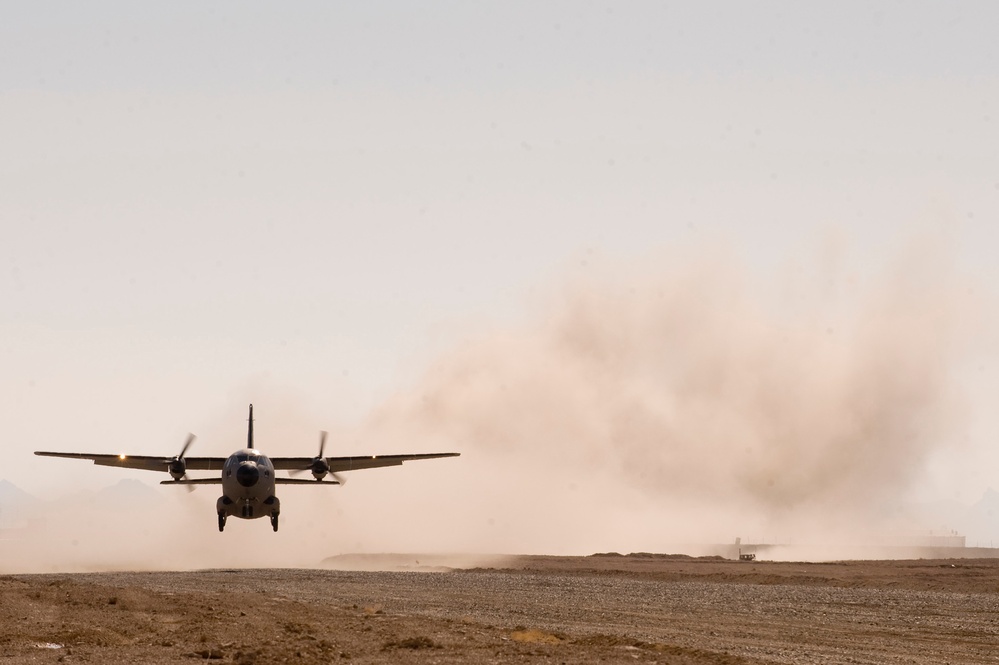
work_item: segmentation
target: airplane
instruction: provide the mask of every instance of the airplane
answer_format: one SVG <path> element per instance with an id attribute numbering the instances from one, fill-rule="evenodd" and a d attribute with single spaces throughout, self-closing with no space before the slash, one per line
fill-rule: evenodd
<path id="1" fill-rule="evenodd" d="M 222 484 L 222 494 L 216 505 L 219 532 L 223 531 L 228 516 L 244 519 L 255 519 L 268 515 L 273 529 L 277 533 L 280 510 L 280 502 L 275 494 L 275 485 L 282 484 L 322 486 L 342 485 L 346 481 L 338 472 L 398 465 L 406 461 L 460 456 L 459 452 L 363 456 L 323 457 L 326 432 L 321 432 L 319 452 L 316 457 L 267 457 L 254 447 L 253 432 L 253 405 L 249 404 L 247 447 L 235 452 L 228 457 L 185 457 L 186 453 L 195 437 L 190 434 L 178 455 L 169 457 L 36 451 L 34 455 L 78 459 L 87 459 L 98 465 L 168 472 L 173 479 L 160 481 L 164 485 L 186 485 L 193 491 L 195 485 L 210 484 Z M 191 479 L 187 477 L 187 470 L 221 470 L 221 475 L 217 477 Z M 292 473 L 311 471 L 313 479 L 277 477 L 275 471 L 286 470 Z M 333 480 L 324 480 L 328 474 Z"/>

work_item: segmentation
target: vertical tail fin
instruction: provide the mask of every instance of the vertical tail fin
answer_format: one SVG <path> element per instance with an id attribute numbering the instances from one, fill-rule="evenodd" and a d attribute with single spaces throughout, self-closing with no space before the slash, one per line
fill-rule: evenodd
<path id="1" fill-rule="evenodd" d="M 254 447 L 253 442 L 253 405 L 250 403 L 249 408 L 248 429 L 247 448 L 251 449 Z"/>

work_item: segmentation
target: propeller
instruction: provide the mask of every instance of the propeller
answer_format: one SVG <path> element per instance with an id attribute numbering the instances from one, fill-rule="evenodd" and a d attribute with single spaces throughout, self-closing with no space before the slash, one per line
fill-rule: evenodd
<path id="1" fill-rule="evenodd" d="M 313 460 L 311 466 L 312 473 L 316 479 L 321 481 L 329 472 L 329 466 L 324 456 L 324 451 L 327 435 L 327 431 L 320 431 L 320 442 L 318 455 Z"/>
<path id="2" fill-rule="evenodd" d="M 186 463 L 184 457 L 188 449 L 195 439 L 195 435 L 192 433 L 187 438 L 180 452 L 177 456 L 173 457 L 168 466 L 168 470 L 171 476 L 177 481 L 187 478 L 186 467 Z M 193 485 L 188 485 L 187 489 L 189 493 L 195 489 Z"/>
<path id="3" fill-rule="evenodd" d="M 345 484 L 346 479 L 339 474 L 330 471 L 329 465 L 324 455 L 325 445 L 328 433 L 325 431 L 320 431 L 320 442 L 318 455 L 312 461 L 311 465 L 306 469 L 298 469 L 291 471 L 292 476 L 307 470 L 311 471 L 317 481 L 321 481 L 328 473 L 341 485 Z"/>
<path id="4" fill-rule="evenodd" d="M 195 435 L 193 433 L 189 433 L 188 437 L 185 442 L 180 453 L 177 457 L 182 458 L 185 456 L 186 452 L 195 439 Z"/>

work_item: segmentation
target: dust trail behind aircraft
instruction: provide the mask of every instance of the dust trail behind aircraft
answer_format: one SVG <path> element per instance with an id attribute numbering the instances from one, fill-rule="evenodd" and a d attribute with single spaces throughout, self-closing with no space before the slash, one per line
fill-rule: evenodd
<path id="1" fill-rule="evenodd" d="M 692 258 L 668 256 L 640 268 L 611 264 L 569 284 L 530 325 L 485 336 L 438 359 L 413 391 L 398 394 L 373 417 L 367 436 L 382 429 L 388 437 L 416 431 L 446 441 L 466 442 L 473 453 L 496 461 L 493 470 L 509 478 L 506 506 L 482 505 L 488 515 L 506 515 L 506 536 L 524 550 L 540 546 L 599 547 L 600 535 L 607 535 L 606 550 L 698 539 L 734 537 L 746 528 L 799 539 L 813 537 L 816 531 L 862 533 L 883 528 L 897 517 L 904 494 L 920 479 L 929 453 L 953 442 L 966 414 L 953 376 L 970 308 L 966 293 L 937 244 L 912 242 L 888 268 L 860 275 L 829 268 L 814 277 L 801 270 L 790 281 L 754 287 L 753 276 L 726 252 L 704 251 Z"/>

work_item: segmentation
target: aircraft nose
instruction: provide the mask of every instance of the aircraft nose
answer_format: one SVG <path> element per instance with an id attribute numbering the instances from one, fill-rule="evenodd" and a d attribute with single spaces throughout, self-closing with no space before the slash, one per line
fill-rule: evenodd
<path id="1" fill-rule="evenodd" d="M 259 479 L 259 471 L 255 463 L 243 463 L 238 468 L 236 472 L 237 482 L 244 487 L 251 487 L 256 484 Z"/>

